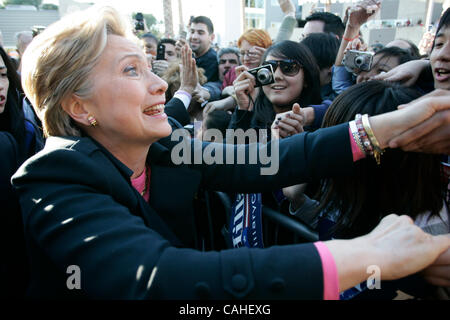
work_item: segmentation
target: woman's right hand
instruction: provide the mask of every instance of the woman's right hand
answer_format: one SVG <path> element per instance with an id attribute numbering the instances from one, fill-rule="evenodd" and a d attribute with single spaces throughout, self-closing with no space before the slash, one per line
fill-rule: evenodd
<path id="1" fill-rule="evenodd" d="M 380 80 L 392 82 L 399 82 L 408 87 L 413 86 L 417 81 L 422 71 L 430 65 L 429 61 L 425 60 L 413 60 L 400 65 L 390 70 L 389 72 L 380 74 L 371 78 L 370 80 Z"/>
<path id="2" fill-rule="evenodd" d="M 248 72 L 248 68 L 244 66 L 236 67 L 236 73 L 237 77 L 233 84 L 236 96 L 239 109 L 242 110 L 252 111 L 254 107 L 254 103 L 256 99 L 258 92 L 257 88 L 255 88 L 256 80 L 254 76 Z"/>

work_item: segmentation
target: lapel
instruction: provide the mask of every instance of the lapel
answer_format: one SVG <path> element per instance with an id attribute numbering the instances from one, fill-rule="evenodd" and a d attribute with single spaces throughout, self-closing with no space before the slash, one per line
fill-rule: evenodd
<path id="1" fill-rule="evenodd" d="M 124 205 L 127 206 L 132 214 L 140 217 L 145 221 L 146 226 L 160 234 L 163 237 L 169 241 L 175 246 L 183 246 L 179 239 L 174 234 L 171 229 L 155 210 L 151 207 L 139 193 L 131 184 L 131 177 L 133 172 L 126 166 L 116 158 L 105 148 L 94 140 L 91 139 L 95 144 L 109 160 L 123 178 L 118 180 L 126 182 L 127 186 L 125 188 L 122 183 L 121 186 L 113 189 L 116 191 L 113 196 L 117 200 Z M 106 168 L 110 165 L 105 163 L 104 168 Z"/>
<path id="2" fill-rule="evenodd" d="M 195 223 L 194 200 L 197 196 L 197 191 L 201 182 L 201 173 L 184 165 L 174 166 L 170 160 L 170 150 L 159 143 L 154 143 L 150 149 L 148 161 L 151 165 L 150 196 L 149 203 L 151 208 L 153 208 L 166 223 L 175 234 L 185 245 L 190 246 L 194 245 Z"/>

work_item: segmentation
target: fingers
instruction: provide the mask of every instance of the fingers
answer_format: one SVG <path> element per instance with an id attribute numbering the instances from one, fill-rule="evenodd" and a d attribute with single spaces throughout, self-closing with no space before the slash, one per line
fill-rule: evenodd
<path id="1" fill-rule="evenodd" d="M 292 112 L 295 114 L 299 114 L 300 116 L 301 112 L 301 108 L 299 104 L 297 103 L 295 103 L 292 109 Z"/>
<path id="2" fill-rule="evenodd" d="M 242 65 L 237 67 L 236 66 L 235 72 L 237 77 L 239 77 L 243 72 L 248 70 L 248 68 L 246 66 Z"/>
<path id="3" fill-rule="evenodd" d="M 443 142 L 445 143 L 450 138 L 450 129 L 448 125 L 450 122 L 450 110 L 439 112 L 423 122 L 392 139 L 389 143 L 389 147 L 394 148 L 400 147 L 405 148 L 405 151 L 416 151 L 434 143 Z"/>
<path id="4" fill-rule="evenodd" d="M 419 152 L 437 154 L 449 154 L 450 146 L 450 128 L 447 124 L 446 126 L 439 126 L 431 132 L 426 134 L 422 137 L 418 139 L 415 139 L 411 142 L 405 145 L 402 145 L 403 141 L 401 139 L 413 139 L 406 135 L 410 134 L 414 137 L 416 132 L 408 132 L 405 134 L 405 138 L 401 135 L 399 137 L 400 141 L 394 140 L 392 141 L 393 145 L 399 144 L 399 145 L 404 151 L 413 152 Z M 423 127 L 418 129 L 423 131 L 421 132 L 426 132 L 427 128 L 424 122 Z"/>

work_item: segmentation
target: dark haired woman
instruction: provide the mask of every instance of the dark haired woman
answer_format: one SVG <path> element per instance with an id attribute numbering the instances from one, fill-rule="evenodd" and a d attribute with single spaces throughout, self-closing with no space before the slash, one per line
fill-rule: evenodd
<path id="1" fill-rule="evenodd" d="M 25 255 L 25 247 L 20 209 L 17 197 L 10 182 L 11 177 L 23 161 L 39 150 L 42 146 L 42 139 L 33 125 L 25 119 L 22 107 L 22 88 L 13 64 L 4 49 L 0 46 L 0 153 L 2 157 L 0 169 L 0 191 L 2 207 L 2 220 L 0 232 L 2 259 L 0 266 L 0 273 L 2 280 L 2 291 L 0 297 L 23 297 L 27 278 L 27 261 Z"/>
<path id="2" fill-rule="evenodd" d="M 272 65 L 274 83 L 266 85 L 261 88 L 255 88 L 256 81 L 254 76 L 247 71 L 246 67 L 242 66 L 236 68 L 238 76 L 234 84 L 236 96 L 238 101 L 238 107 L 234 113 L 229 127 L 234 129 L 239 128 L 246 130 L 250 128 L 257 129 L 266 129 L 270 127 L 277 114 L 283 113 L 292 110 L 294 103 L 304 107 L 321 103 L 319 69 L 315 60 L 310 51 L 305 45 L 291 41 L 284 41 L 270 47 L 263 57 L 261 65 Z"/>
<path id="3" fill-rule="evenodd" d="M 374 159 L 365 159 L 358 162 L 353 175 L 322 180 L 319 198 L 320 204 L 316 211 L 318 220 L 314 221 L 321 239 L 342 238 L 349 238 L 361 235 L 375 226 L 386 216 L 392 213 L 406 214 L 410 217 L 427 232 L 437 234 L 445 234 L 450 232 L 448 204 L 445 200 L 446 186 L 441 175 L 441 157 L 437 155 L 410 153 L 397 149 L 390 149 L 383 154 L 379 165 Z M 371 81 L 356 85 L 338 97 L 330 107 L 324 119 L 323 127 L 329 127 L 352 120 L 359 114 L 377 115 L 396 110 L 399 105 L 407 104 L 421 96 L 416 90 L 378 81 Z M 394 298 L 398 287 L 391 284 L 381 286 L 386 290 L 364 291 L 367 287 L 353 288 L 342 294 L 340 298 L 352 298 L 360 295 L 372 297 Z M 410 294 L 417 295 L 421 287 L 413 286 L 408 282 Z M 300 209 L 297 214 L 304 210 Z"/>

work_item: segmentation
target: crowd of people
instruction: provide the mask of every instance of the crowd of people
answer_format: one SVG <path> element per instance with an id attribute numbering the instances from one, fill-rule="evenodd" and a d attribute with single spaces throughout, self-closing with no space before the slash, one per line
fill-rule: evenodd
<path id="1" fill-rule="evenodd" d="M 17 64 L 0 48 L 0 133 L 2 202 L 6 204 L 1 232 L 4 257 L 1 267 L 5 297 L 97 299 L 393 299 L 404 293 L 416 298 L 449 298 L 450 278 L 450 9 L 442 15 L 429 56 L 421 56 L 413 42 L 399 38 L 371 53 L 359 30 L 380 9 L 381 1 L 364 0 L 348 10 L 343 20 L 332 13 L 314 12 L 306 19 L 302 39 L 291 40 L 295 24 L 295 7 L 291 0 L 278 0 L 285 17 L 274 40 L 265 29 L 251 29 L 242 34 L 234 47 L 214 48 L 214 25 L 211 19 L 202 15 L 190 19 L 187 38 L 161 39 L 146 31 L 137 33 L 113 7 L 95 7 L 63 17 L 40 34 L 20 33 Z M 251 198 L 256 208 L 269 207 L 315 231 L 320 241 L 277 244 L 262 240 L 264 231 L 247 222 L 240 230 L 235 221 L 262 221 L 261 211 L 245 212 Z M 185 158 L 194 159 L 197 154 L 215 149 L 215 163 L 197 162 L 175 163 L 172 152 L 180 146 L 173 136 L 177 130 L 184 130 L 189 137 Z M 253 150 L 277 151 L 278 171 L 270 175 L 261 175 L 262 161 L 237 161 L 239 152 L 249 159 Z M 233 204 L 223 225 L 213 227 L 205 211 L 223 215 L 219 202 L 209 201 L 208 193 L 223 192 Z M 381 269 L 381 290 L 369 290 L 367 269 L 373 265 Z M 268 132 L 255 141 L 223 138 L 230 132 L 248 132 L 252 130 Z M 68 285 L 68 267 L 77 266 L 82 274 L 77 287 Z M 208 250 L 210 238 L 205 229 L 224 239 L 223 246 Z M 368 62 L 367 66 L 348 62 L 351 51 Z"/>

